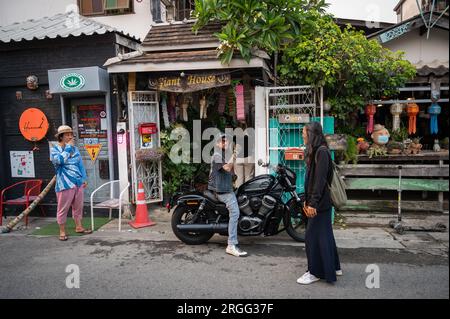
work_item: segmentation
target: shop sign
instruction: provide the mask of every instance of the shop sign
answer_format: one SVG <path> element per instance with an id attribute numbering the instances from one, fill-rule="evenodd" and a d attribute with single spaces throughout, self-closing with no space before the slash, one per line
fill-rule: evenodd
<path id="1" fill-rule="evenodd" d="M 394 39 L 410 31 L 411 22 L 408 22 L 384 33 L 379 36 L 381 43 L 385 43 Z"/>
<path id="2" fill-rule="evenodd" d="M 102 149 L 102 144 L 85 144 L 84 147 L 86 150 L 92 161 L 93 163 L 96 160 L 100 152 L 101 147 Z"/>
<path id="3" fill-rule="evenodd" d="M 149 88 L 154 90 L 183 93 L 184 92 L 191 92 L 213 88 L 223 86 L 227 86 L 231 84 L 231 78 L 230 74 L 192 74 L 194 75 L 178 76 L 168 76 L 153 78 L 149 78 Z"/>
<path id="4" fill-rule="evenodd" d="M 49 127 L 49 123 L 44 113 L 40 110 L 36 108 L 29 108 L 23 112 L 19 120 L 19 126 L 21 133 L 24 137 L 26 139 L 33 142 L 39 141 L 43 139 L 46 135 L 48 131 Z"/>
<path id="5" fill-rule="evenodd" d="M 60 85 L 64 90 L 69 91 L 75 91 L 79 90 L 84 87 L 84 86 L 86 82 L 84 76 L 78 73 L 71 73 L 64 75 L 60 80 Z"/>
<path id="6" fill-rule="evenodd" d="M 279 123 L 309 123 L 310 121 L 310 115 L 308 114 L 282 114 L 278 116 Z"/>

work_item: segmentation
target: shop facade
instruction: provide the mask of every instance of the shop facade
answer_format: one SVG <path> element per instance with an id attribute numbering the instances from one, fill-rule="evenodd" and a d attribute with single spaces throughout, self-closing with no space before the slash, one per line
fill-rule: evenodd
<path id="1" fill-rule="evenodd" d="M 85 198 L 89 198 L 88 193 L 95 187 L 118 176 L 117 161 L 117 152 L 114 132 L 117 119 L 120 115 L 116 109 L 120 99 L 113 94 L 116 81 L 109 76 L 102 66 L 107 58 L 120 52 L 126 52 L 136 49 L 138 42 L 109 27 L 86 18 L 79 16 L 79 25 L 69 28 L 65 25 L 72 16 L 60 15 L 3 27 L 0 39 L 0 148 L 3 155 L 0 159 L 0 188 L 28 179 L 42 179 L 44 187 L 54 175 L 54 169 L 49 159 L 49 149 L 56 140 L 54 136 L 59 125 L 66 124 L 74 128 L 76 141 L 83 156 L 85 165 L 88 170 L 90 188 L 86 191 Z M 18 124 L 23 113 L 30 108 L 37 109 L 44 114 L 48 122 L 48 128 L 42 139 L 34 141 L 27 140 L 21 133 L 21 129 Z M 11 153 L 28 152 L 31 160 L 27 163 L 34 169 L 34 174 L 18 176 L 12 169 Z M 42 200 L 48 214 L 54 214 L 56 210 L 56 194 L 52 191 Z M 99 144 L 99 154 L 88 153 L 86 144 Z M 24 27 L 31 29 L 26 35 L 21 31 Z M 96 155 L 96 162 L 92 161 L 91 155 Z"/>

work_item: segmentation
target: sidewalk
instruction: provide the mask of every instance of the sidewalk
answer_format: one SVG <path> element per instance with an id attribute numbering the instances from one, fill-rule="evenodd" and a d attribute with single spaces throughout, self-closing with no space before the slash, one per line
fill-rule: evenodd
<path id="1" fill-rule="evenodd" d="M 449 238 L 448 228 L 449 224 L 448 214 L 434 215 L 428 214 L 412 215 L 404 214 L 403 219 L 404 224 L 410 226 L 431 226 L 439 222 L 447 226 L 446 232 L 408 231 L 401 235 L 397 234 L 389 225 L 389 221 L 397 219 L 396 215 L 384 214 L 375 214 L 351 213 L 337 216 L 334 231 L 335 236 L 338 247 L 343 249 L 370 248 L 401 250 L 444 256 L 448 256 Z M 149 205 L 150 218 L 157 223 L 155 226 L 138 229 L 131 228 L 128 223 L 129 219 L 122 219 L 122 231 L 118 233 L 118 218 L 114 219 L 89 236 L 111 240 L 179 241 L 173 233 L 170 222 L 172 214 L 167 212 L 167 209 L 154 205 Z M 241 245 L 252 244 L 277 245 L 304 246 L 304 244 L 293 241 L 287 233 L 283 232 L 275 236 L 269 237 L 258 236 L 254 237 L 240 237 Z M 21 236 L 31 234 L 37 227 L 41 227 L 55 221 L 55 218 L 29 217 L 29 229 L 25 229 L 22 222 L 9 234 L 0 235 L 0 239 L 5 236 Z M 227 237 L 216 235 L 209 242 L 226 244 Z M 90 218 L 87 214 L 84 218 Z M 3 220 L 5 226 L 7 221 Z"/>

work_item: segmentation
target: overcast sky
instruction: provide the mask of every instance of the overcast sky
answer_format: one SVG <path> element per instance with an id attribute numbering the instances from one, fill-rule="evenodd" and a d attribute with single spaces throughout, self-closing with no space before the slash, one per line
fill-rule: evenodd
<path id="1" fill-rule="evenodd" d="M 369 21 L 388 22 L 397 23 L 396 13 L 393 10 L 399 0 L 326 0 L 326 2 L 330 4 L 328 11 L 338 18 L 355 19 Z"/>

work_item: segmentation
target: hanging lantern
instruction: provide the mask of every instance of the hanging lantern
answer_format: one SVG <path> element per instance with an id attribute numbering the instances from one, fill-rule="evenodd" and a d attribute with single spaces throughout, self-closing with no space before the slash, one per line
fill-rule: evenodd
<path id="1" fill-rule="evenodd" d="M 244 85 L 240 84 L 235 87 L 236 108 L 236 116 L 237 120 L 241 121 L 245 121 L 245 116 L 244 97 Z"/>
<path id="2" fill-rule="evenodd" d="M 432 103 L 428 108 L 428 112 L 430 115 L 431 116 L 430 121 L 430 128 L 431 134 L 437 134 L 438 132 L 438 120 L 437 118 L 438 116 L 441 112 L 441 107 L 436 103 Z"/>
<path id="3" fill-rule="evenodd" d="M 393 131 L 397 131 L 400 130 L 400 116 L 403 110 L 403 104 L 399 103 L 395 103 L 391 105 L 390 111 L 393 116 Z"/>
<path id="4" fill-rule="evenodd" d="M 368 119 L 367 129 L 366 130 L 367 134 L 371 134 L 373 132 L 374 124 L 374 116 L 376 112 L 376 106 L 373 104 L 369 104 L 366 106 L 365 113 Z"/>
<path id="5" fill-rule="evenodd" d="M 407 104 L 407 112 L 409 119 L 408 131 L 409 135 L 415 134 L 416 132 L 416 124 L 417 116 L 419 112 L 419 105 L 413 102 Z"/>

